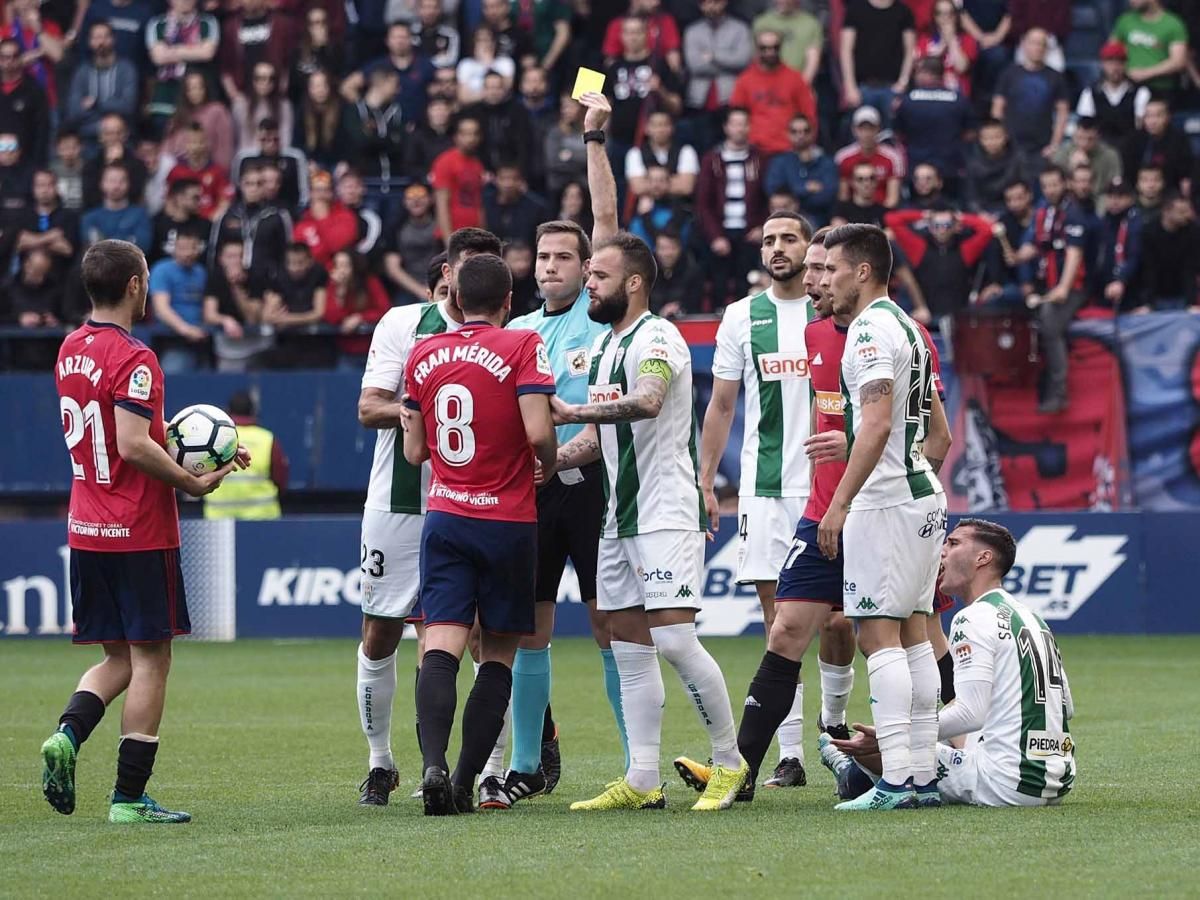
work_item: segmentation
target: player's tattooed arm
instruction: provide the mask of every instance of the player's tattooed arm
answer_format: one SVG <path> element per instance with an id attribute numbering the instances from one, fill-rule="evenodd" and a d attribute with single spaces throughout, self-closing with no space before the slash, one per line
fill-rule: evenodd
<path id="1" fill-rule="evenodd" d="M 870 404 L 891 396 L 893 389 L 893 384 L 892 380 L 880 379 L 868 383 L 861 388 L 859 394 L 860 404 L 863 408 Z"/>
<path id="2" fill-rule="evenodd" d="M 588 423 L 607 424 L 656 418 L 661 411 L 668 389 L 671 372 L 667 363 L 661 360 L 651 359 L 642 364 L 632 392 L 627 396 L 616 400 L 571 406 L 564 404 L 556 408 L 556 421 L 568 423 Z"/>
<path id="3" fill-rule="evenodd" d="M 558 449 L 557 456 L 557 470 L 581 467 L 600 459 L 600 448 L 597 433 L 594 426 L 588 425 L 583 431 L 570 441 Z"/>

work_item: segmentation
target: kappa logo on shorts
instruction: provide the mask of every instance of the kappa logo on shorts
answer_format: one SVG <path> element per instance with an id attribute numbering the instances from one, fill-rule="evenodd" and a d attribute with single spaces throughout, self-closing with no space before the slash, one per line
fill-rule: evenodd
<path id="1" fill-rule="evenodd" d="M 149 400 L 152 386 L 152 373 L 147 365 L 138 365 L 131 374 L 127 392 L 132 399 Z"/>
<path id="2" fill-rule="evenodd" d="M 878 609 L 878 607 L 870 597 L 863 597 L 858 603 L 855 608 L 858 610 L 869 611 Z"/>
<path id="3" fill-rule="evenodd" d="M 674 596 L 678 599 L 679 598 L 689 599 L 693 597 L 694 593 L 688 585 L 682 585 Z"/>
<path id="4" fill-rule="evenodd" d="M 568 372 L 571 377 L 584 375 L 588 373 L 590 361 L 590 353 L 588 348 L 582 347 L 568 350 L 565 353 Z"/>

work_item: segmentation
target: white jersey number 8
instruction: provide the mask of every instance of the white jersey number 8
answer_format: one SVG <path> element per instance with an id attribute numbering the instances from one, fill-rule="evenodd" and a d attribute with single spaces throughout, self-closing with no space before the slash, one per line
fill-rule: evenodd
<path id="1" fill-rule="evenodd" d="M 439 454 L 447 464 L 458 467 L 466 465 L 473 459 L 476 449 L 475 434 L 470 426 L 473 420 L 474 411 L 473 396 L 466 387 L 460 384 L 452 383 L 441 386 L 435 397 L 435 415 L 437 423 L 436 441 Z"/>

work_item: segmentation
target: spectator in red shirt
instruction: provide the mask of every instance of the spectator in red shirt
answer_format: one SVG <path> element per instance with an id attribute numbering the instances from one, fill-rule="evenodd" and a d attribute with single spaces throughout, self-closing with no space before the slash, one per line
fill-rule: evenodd
<path id="1" fill-rule="evenodd" d="M 749 110 L 750 118 L 750 143 L 765 156 L 789 152 L 791 148 L 788 129 L 791 119 L 798 115 L 804 116 L 815 131 L 817 127 L 816 102 L 811 89 L 801 73 L 782 64 L 780 57 L 782 38 L 777 32 L 764 31 L 756 36 L 758 59 L 737 78 L 729 105 Z"/>
<path id="2" fill-rule="evenodd" d="M 922 31 L 917 41 L 916 56 L 918 60 L 930 57 L 940 58 L 943 62 L 945 87 L 951 90 L 956 90 L 964 97 L 971 97 L 971 69 L 979 53 L 979 48 L 974 38 L 961 28 L 960 13 L 953 0 L 938 0 L 933 5 L 933 19 L 932 26 Z"/>
<path id="3" fill-rule="evenodd" d="M 430 179 L 434 192 L 439 233 L 443 239 L 459 228 L 484 225 L 482 194 L 485 169 L 478 156 L 482 140 L 482 126 L 478 119 L 464 115 L 458 121 L 455 129 L 454 146 L 436 157 L 430 171 Z"/>
<path id="4" fill-rule="evenodd" d="M 644 19 L 647 27 L 648 47 L 654 56 L 663 60 L 676 72 L 682 72 L 681 37 L 677 24 L 670 14 L 661 10 L 661 0 L 631 0 L 628 15 Z M 603 56 L 610 62 L 622 56 L 621 25 L 624 17 L 618 17 L 609 22 L 602 46 Z"/>
<path id="5" fill-rule="evenodd" d="M 899 204 L 901 181 L 906 175 L 904 156 L 900 151 L 889 145 L 880 144 L 878 140 L 881 124 L 880 112 L 871 106 L 863 106 L 855 111 L 852 121 L 856 141 L 838 151 L 835 157 L 840 179 L 839 199 L 844 201 L 850 198 L 852 177 L 856 166 L 863 164 L 871 165 L 876 173 L 875 202 L 892 209 Z"/>
<path id="6" fill-rule="evenodd" d="M 345 364 L 360 368 L 370 347 L 370 335 L 352 335 L 361 325 L 377 323 L 391 307 L 387 292 L 378 278 L 368 273 L 365 258 L 350 250 L 342 250 L 334 255 L 330 269 L 323 321 L 338 327 L 343 336 L 336 339 Z"/>
<path id="7" fill-rule="evenodd" d="M 233 189 L 226 172 L 213 161 L 210 154 L 207 135 L 201 125 L 194 123 L 188 129 L 182 157 L 167 177 L 168 185 L 180 179 L 196 180 L 201 185 L 201 200 L 198 212 L 206 218 L 212 219 L 227 206 L 233 195 Z"/>
<path id="8" fill-rule="evenodd" d="M 884 220 L 913 269 L 925 301 L 913 310 L 914 317 L 926 326 L 934 319 L 954 314 L 966 308 L 974 271 L 992 239 L 992 222 L 986 218 L 968 213 L 959 213 L 945 203 L 940 203 L 927 210 L 914 209 L 888 212 Z"/>
<path id="9" fill-rule="evenodd" d="M 312 179 L 310 187 L 311 197 L 309 208 L 296 224 L 293 234 L 293 240 L 302 241 L 308 245 L 317 264 L 328 267 L 337 253 L 344 249 L 353 247 L 357 240 L 358 232 L 358 221 L 354 213 L 334 197 L 332 178 L 328 173 L 319 172 Z"/>

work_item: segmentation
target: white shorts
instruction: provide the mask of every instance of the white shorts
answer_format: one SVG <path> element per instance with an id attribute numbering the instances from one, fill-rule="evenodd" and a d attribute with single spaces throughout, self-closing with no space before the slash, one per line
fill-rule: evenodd
<path id="1" fill-rule="evenodd" d="M 367 509 L 363 513 L 361 536 L 361 607 L 363 613 L 379 617 L 401 619 L 409 615 L 419 597 L 419 559 L 424 516 Z"/>
<path id="2" fill-rule="evenodd" d="M 843 603 L 845 616 L 858 618 L 882 617 L 905 620 L 917 612 L 932 614 L 932 605 L 946 529 L 947 506 L 944 493 L 938 493 L 924 498 L 884 509 L 850 510 L 843 530 L 844 552 Z"/>
<path id="3" fill-rule="evenodd" d="M 984 752 L 980 745 L 969 745 L 963 749 L 957 749 L 946 743 L 938 743 L 937 749 L 939 788 L 943 801 L 948 803 L 991 807 L 1059 805 L 1061 798 L 1042 798 L 1025 795 L 1004 785 L 994 783 L 980 767 Z"/>
<path id="4" fill-rule="evenodd" d="M 793 535 L 807 503 L 807 498 L 793 497 L 780 498 L 770 497 L 740 497 L 738 508 L 738 527 L 739 545 L 737 561 L 737 584 L 743 584 L 761 581 L 775 583 L 792 544 Z"/>
<path id="5" fill-rule="evenodd" d="M 697 531 L 663 530 L 622 538 L 600 538 L 597 571 L 597 610 L 612 611 L 644 606 L 647 611 L 672 608 L 700 608 L 700 598 L 703 587 L 705 534 Z"/>

